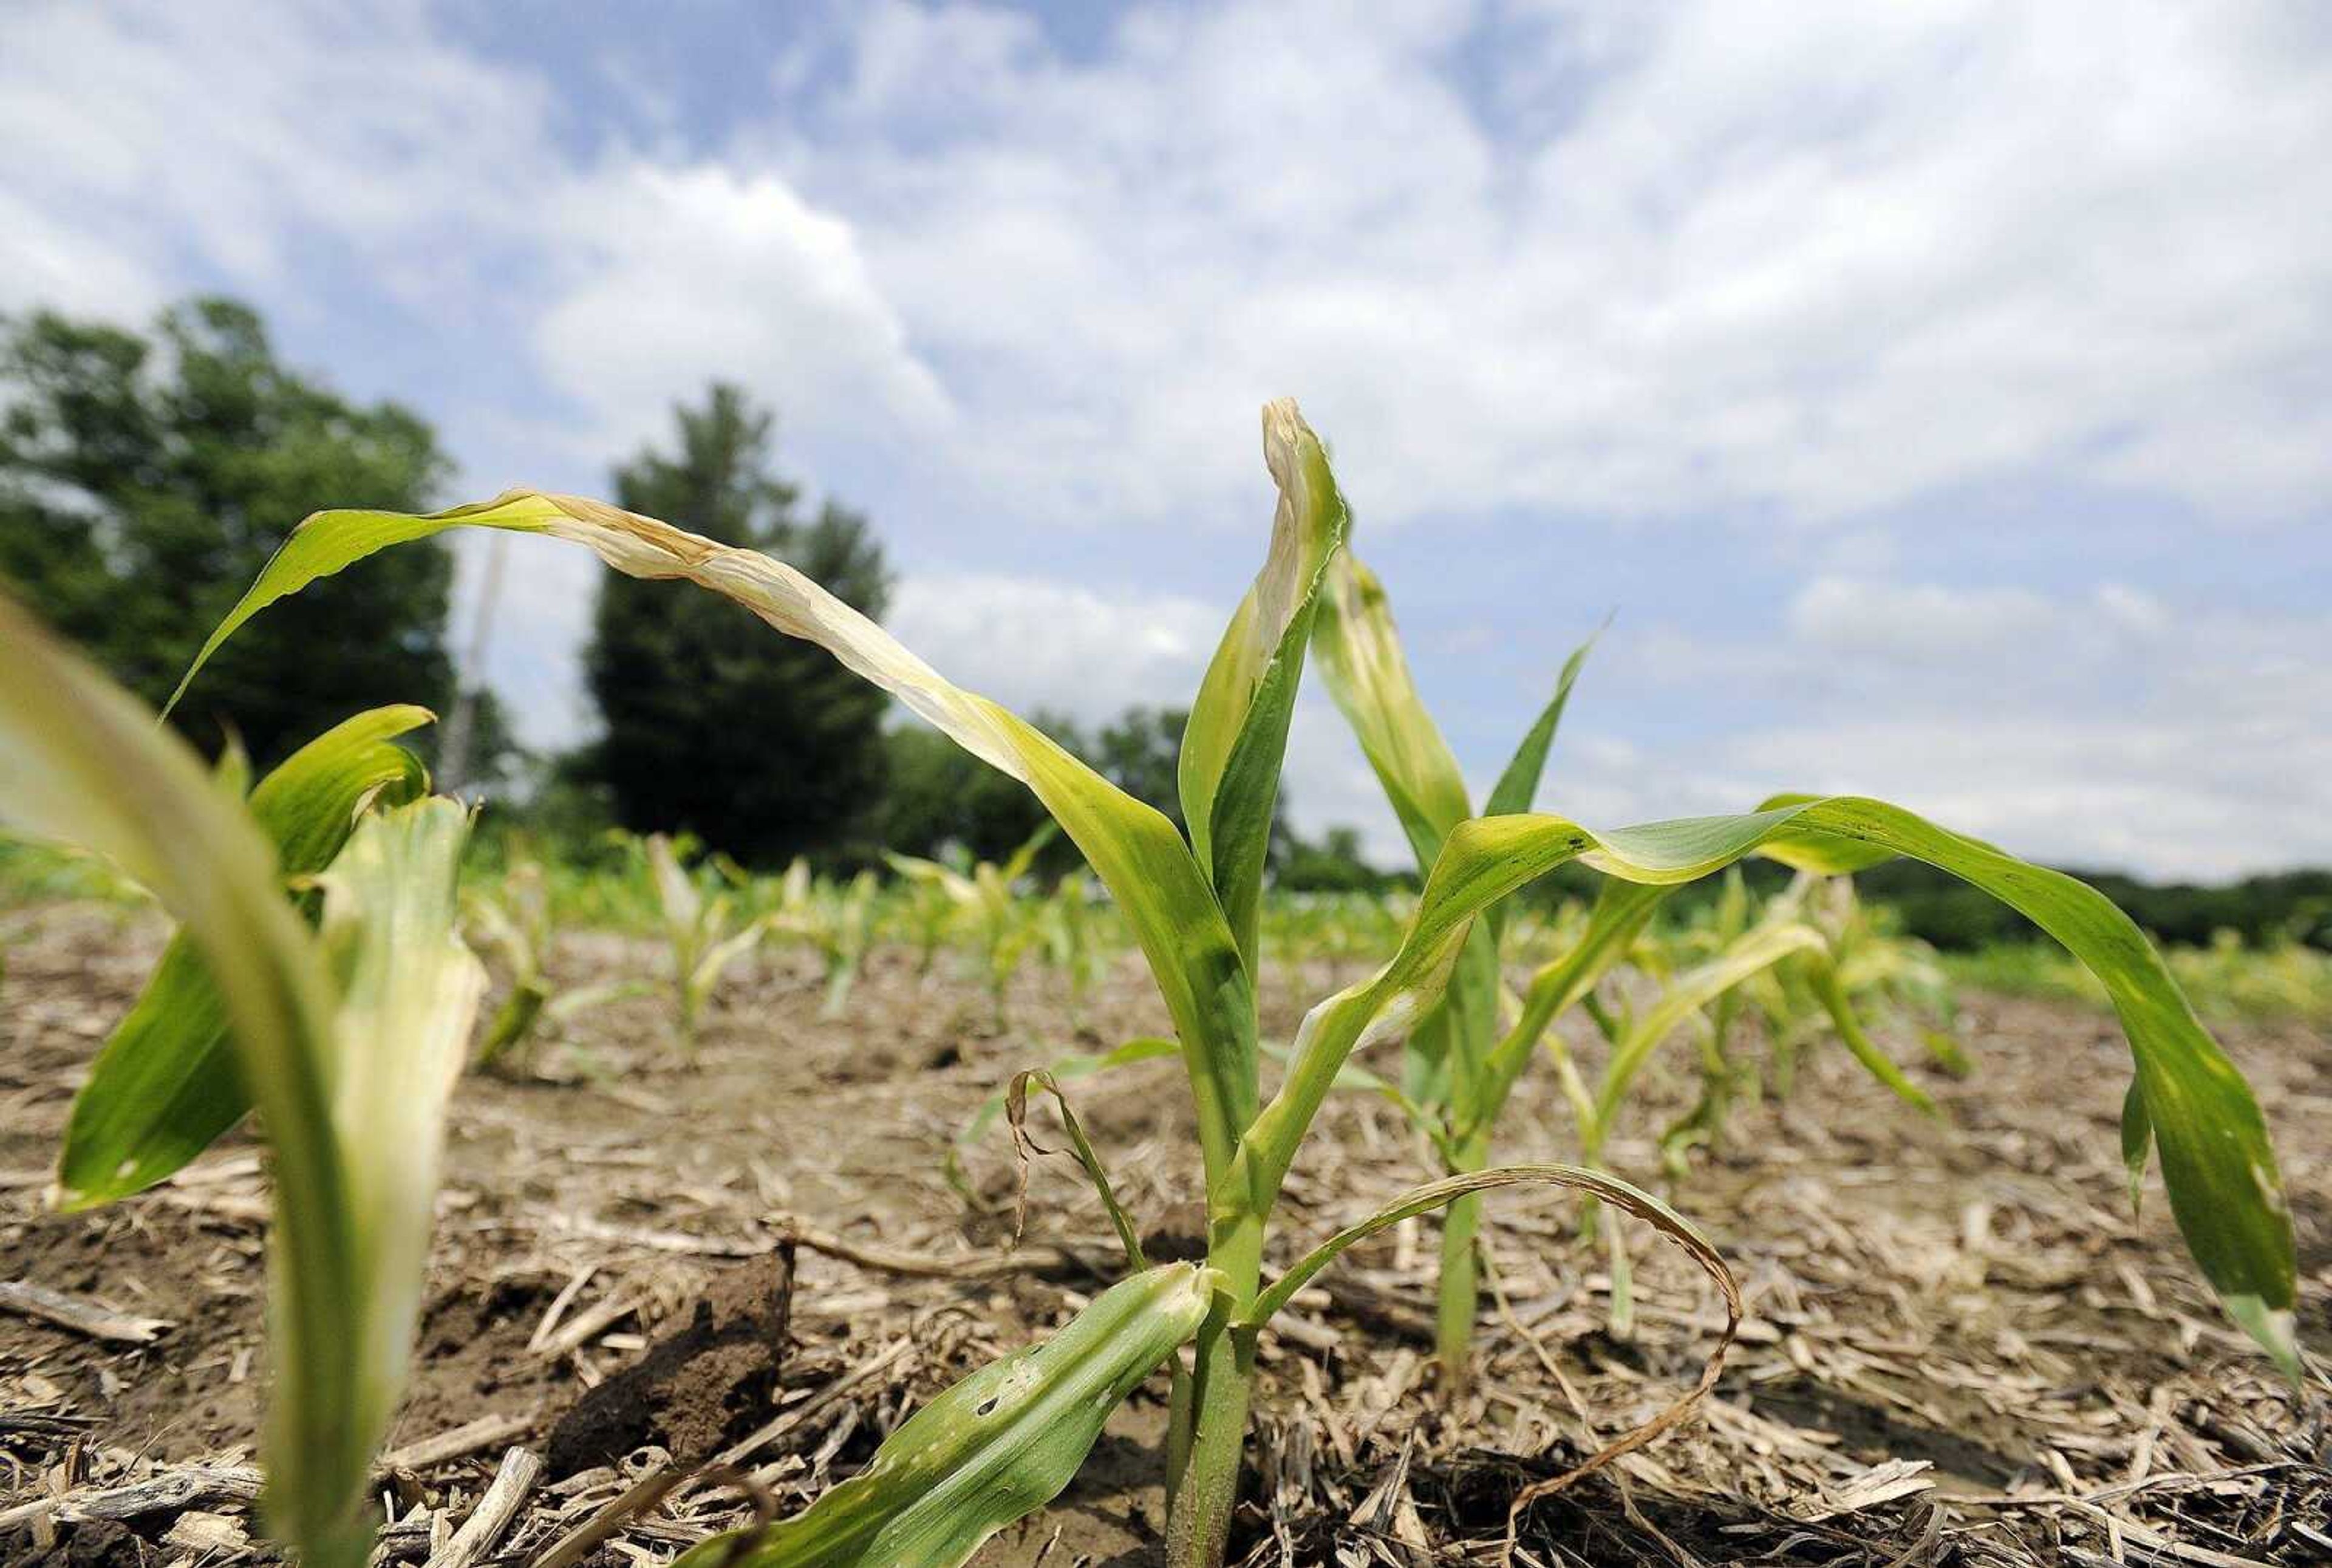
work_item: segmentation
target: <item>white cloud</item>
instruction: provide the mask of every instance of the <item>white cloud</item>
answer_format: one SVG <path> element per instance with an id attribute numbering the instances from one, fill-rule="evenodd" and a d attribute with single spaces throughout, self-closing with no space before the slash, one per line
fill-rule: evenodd
<path id="1" fill-rule="evenodd" d="M 849 224 L 810 206 L 772 175 L 741 176 L 714 166 L 670 168 L 636 160 L 595 170 L 564 186 L 550 215 L 564 238 L 558 261 L 564 281 L 535 327 L 535 343 L 549 377 L 602 417 L 601 443 L 627 446 L 665 429 L 670 404 L 695 395 L 711 377 L 741 381 L 779 409 L 813 447 L 847 443 L 855 431 L 930 431 L 949 419 L 948 396 L 909 349 L 903 323 L 869 279 Z"/>
<path id="2" fill-rule="evenodd" d="M 1868 655 L 1893 661 L 1955 660 L 1963 670 L 1986 671 L 2004 649 L 2025 661 L 2101 658 L 2132 651 L 2132 645 L 2169 631 L 2167 611 L 2156 597 L 2127 585 L 2110 582 L 2079 598 L 2055 598 L 2029 588 L 2006 586 L 1970 588 L 1825 576 L 1811 581 L 1794 597 L 1787 609 L 1785 625 L 1797 640 L 1845 656 Z"/>
<path id="3" fill-rule="evenodd" d="M 899 585 L 884 623 L 896 637 L 954 682 L 1026 714 L 1043 708 L 1086 722 L 1107 722 L 1129 705 L 1187 705 L 1219 637 L 1227 611 L 1180 597 L 1104 592 L 1044 579 L 981 573 L 911 575 Z"/>
<path id="4" fill-rule="evenodd" d="M 1799 696 L 1769 703 L 1770 722 L 1706 724 L 1694 737 L 1626 758 L 1584 749 L 1565 779 L 1564 808 L 1591 818 L 1613 805 L 1628 817 L 1742 809 L 1780 789 L 1875 794 L 2021 853 L 2054 861 L 2203 878 L 2332 860 L 2332 825 L 2322 814 L 2322 779 L 2332 775 L 2332 707 L 2319 674 L 2332 660 L 2332 616 L 2168 609 L 2156 597 L 2119 584 L 2054 597 L 2026 589 L 1960 590 L 1932 584 L 1822 579 L 1806 588 L 1789 608 L 1783 636 L 1744 645 L 1655 636 L 1639 650 L 1622 635 L 1614 650 L 1654 693 L 1689 685 Z"/>
<path id="5" fill-rule="evenodd" d="M 18 150 L 4 177 L 12 196 L 127 268 L 176 279 L 191 272 L 257 292 L 283 285 L 301 251 L 320 238 L 353 248 L 382 282 L 425 303 L 453 268 L 469 272 L 523 227 L 525 195 L 550 167 L 546 83 L 492 69 L 434 35 L 425 8 L 394 0 L 347 5 L 302 0 L 269 6 L 102 6 L 39 0 L 11 14 L 8 49 L 0 55 L 0 144 Z M 90 307 L 142 308 L 148 301 L 125 291 L 121 299 L 89 298 Z"/>
<path id="6" fill-rule="evenodd" d="M 1456 91 L 1457 12 L 1404 10 L 1405 27 L 1352 27 L 1326 6 L 1139 11 L 1097 62 L 1056 59 L 1024 24 L 884 8 L 866 21 L 846 116 L 788 155 L 804 182 L 859 221 L 876 273 L 915 331 L 980 388 L 965 464 L 1033 504 L 1142 514 L 1221 506 L 1241 475 L 1238 428 L 1261 396 L 1295 390 L 1333 435 L 1371 518 L 1528 505 L 1645 511 L 1768 504 L 1791 516 L 1835 515 L 2033 465 L 2147 484 L 2227 517 L 2318 503 L 2332 463 L 2305 368 L 2332 354 L 2332 234 L 2315 222 L 2332 118 L 2332 50 L 2287 7 L 1813 5 L 1758 13 L 1706 5 L 1558 7 L 1553 28 L 1506 30 L 1483 45 L 1505 98 L 1560 107 L 1502 139 Z M 941 135 L 918 98 L 928 80 L 945 112 Z"/>

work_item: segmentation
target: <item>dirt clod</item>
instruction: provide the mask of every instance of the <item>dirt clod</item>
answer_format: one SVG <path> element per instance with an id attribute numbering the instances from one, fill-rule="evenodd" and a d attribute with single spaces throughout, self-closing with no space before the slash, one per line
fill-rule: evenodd
<path id="1" fill-rule="evenodd" d="M 767 1419 L 785 1354 L 793 1293 L 793 1248 L 789 1246 L 716 1276 L 677 1329 L 656 1340 L 639 1361 L 584 1394 L 553 1426 L 546 1455 L 551 1475 L 560 1477 L 615 1462 L 645 1444 L 663 1446 L 681 1463 L 700 1463 Z"/>

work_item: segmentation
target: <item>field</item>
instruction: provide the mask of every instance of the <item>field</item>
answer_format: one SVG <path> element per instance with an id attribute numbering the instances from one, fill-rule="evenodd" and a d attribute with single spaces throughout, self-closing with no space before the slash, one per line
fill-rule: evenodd
<path id="1" fill-rule="evenodd" d="M 562 1021 L 522 1065 L 468 1076 L 455 1091 L 416 1362 L 373 1490 L 390 1519 L 378 1562 L 435 1563 L 514 1447 L 547 1461 L 491 1557 L 529 1563 L 657 1471 L 724 1455 L 787 1513 L 862 1465 L 905 1412 L 977 1365 L 1058 1324 L 1123 1267 L 1092 1190 L 1066 1159 L 1033 1161 L 1025 1236 L 1012 1247 L 1015 1159 L 1001 1120 L 947 1164 L 958 1134 L 1015 1071 L 1168 1028 L 1139 958 L 1118 951 L 1074 1007 L 1060 969 L 1018 965 L 998 1011 L 975 952 L 876 944 L 836 1018 L 816 951 L 772 940 L 743 955 L 711 995 L 690 1051 L 664 994 L 619 994 Z M 1964 991 L 1955 1028 L 1977 1070 L 1946 1075 L 1899 1028 L 1878 1032 L 1944 1113 L 1921 1116 L 1831 1045 L 1811 1051 L 1791 1095 L 1741 1104 L 1672 1194 L 1741 1278 L 1747 1315 L 1713 1395 L 1665 1439 L 1523 1510 L 1513 1560 L 1545 1563 L 2309 1563 L 2332 1555 L 2320 1348 L 2332 1339 L 2332 1037 L 2301 1018 L 2213 1020 L 2272 1115 L 2296 1227 L 2311 1389 L 2296 1391 L 2226 1322 L 2195 1274 L 2155 1189 L 2134 1219 L 2115 1140 L 2128 1053 L 2109 1017 L 2086 1001 Z M 84 1215 L 43 1208 L 72 1094 L 158 954 L 167 924 L 134 904 L 51 898 L 0 913 L 8 965 L 0 992 L 0 1276 L 103 1304 L 119 1321 L 73 1327 L 0 1313 L 0 1440 L 10 1459 L 0 1559 L 97 1567 L 246 1561 L 266 1365 L 265 1196 L 256 1143 L 239 1132 L 156 1190 Z M 1610 1268 L 1565 1194 L 1492 1194 L 1483 1227 L 1488 1289 L 1471 1386 L 1453 1402 L 1432 1370 L 1436 1220 L 1410 1220 L 1348 1253 L 1264 1333 L 1249 1475 L 1232 1532 L 1234 1562 L 1497 1561 L 1515 1498 L 1689 1391 L 1724 1320 L 1708 1281 L 1630 1225 L 1636 1314 L 1625 1338 L 1610 1332 Z M 1066 1494 L 987 1544 L 980 1564 L 1142 1563 L 1159 1554 L 1164 1374 L 1118 1410 Z M 1171 1059 L 1064 1084 L 1155 1259 L 1203 1251 L 1192 1112 Z M 1400 1112 L 1373 1095 L 1334 1095 L 1288 1181 L 1275 1264 L 1437 1171 Z M 736 1488 L 702 1483 L 625 1520 L 588 1562 L 647 1563 L 750 1514 Z M 545 966 L 553 992 L 663 971 L 663 944 L 636 930 L 562 923 Z M 1699 1092 L 1690 1051 L 1656 1060 L 1604 1158 L 1620 1174 L 1659 1185 L 1653 1139 Z M 1502 1162 L 1576 1157 L 1553 1076 L 1531 1073 L 1499 1127 Z M 1358 971 L 1266 949 L 1263 1037 L 1285 1039 L 1306 1007 Z M 1591 1076 L 1603 1045 L 1579 1018 L 1561 1024 Z M 1041 1109 L 1029 1130 L 1047 1148 L 1062 1142 Z"/>

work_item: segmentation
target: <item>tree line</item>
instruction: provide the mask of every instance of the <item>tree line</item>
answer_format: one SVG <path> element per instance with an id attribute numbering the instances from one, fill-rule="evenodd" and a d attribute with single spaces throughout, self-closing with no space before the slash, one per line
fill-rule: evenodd
<path id="1" fill-rule="evenodd" d="M 263 768 L 358 708 L 415 701 L 446 714 L 468 703 L 468 779 L 499 781 L 511 798 L 500 813 L 580 840 L 597 825 L 689 833 L 749 864 L 773 867 L 802 855 L 835 866 L 871 864 L 882 846 L 928 856 L 952 846 L 999 860 L 1037 830 L 1044 813 L 1026 789 L 968 758 L 808 644 L 776 636 L 736 605 L 611 574 L 601 576 L 583 663 L 599 730 L 591 741 L 550 758 L 526 755 L 491 690 L 460 691 L 447 627 L 454 570 L 450 548 L 435 540 L 390 552 L 286 601 L 228 644 L 172 722 L 206 753 L 236 743 Z M 422 512 L 440 503 L 452 465 L 428 422 L 396 402 L 354 402 L 281 359 L 258 313 L 234 301 L 200 297 L 166 311 L 148 332 L 46 311 L 0 320 L 0 578 L 133 689 L 157 704 L 293 524 L 320 503 Z M 619 505 L 788 562 L 874 619 L 886 611 L 894 578 L 868 518 L 832 499 L 811 509 L 779 468 L 776 416 L 735 387 L 718 384 L 675 411 L 671 435 L 611 467 L 610 491 Z M 1180 820 L 1175 767 L 1185 712 L 1138 707 L 1089 731 L 1062 715 L 1039 715 L 1038 723 L 1121 785 Z M 1281 822 L 1275 840 L 1283 872 L 1305 886 L 1381 886 L 1349 830 L 1305 845 Z"/>

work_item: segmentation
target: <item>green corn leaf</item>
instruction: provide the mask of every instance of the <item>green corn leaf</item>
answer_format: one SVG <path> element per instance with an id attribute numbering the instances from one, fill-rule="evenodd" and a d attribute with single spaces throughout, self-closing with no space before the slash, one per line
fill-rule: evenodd
<path id="1" fill-rule="evenodd" d="M 1255 1109 L 1252 980 L 1206 875 L 1168 818 L 1122 791 L 1007 709 L 945 680 L 872 621 L 790 567 L 756 551 L 734 549 L 659 521 L 578 497 L 514 490 L 494 500 L 423 517 L 359 510 L 317 512 L 301 524 L 206 643 L 179 686 L 180 695 L 226 637 L 269 605 L 391 545 L 469 525 L 543 535 L 586 546 L 613 569 L 636 577 L 685 578 L 744 606 L 781 633 L 815 642 L 978 757 L 1027 784 L 1039 797 L 1109 889 L 1143 951 L 1176 1028 L 1192 1083 L 1209 1174 L 1219 1173 Z"/>
<path id="2" fill-rule="evenodd" d="M 714 1537 L 686 1553 L 674 1568 L 951 1568 L 967 1561 L 991 1535 L 1050 1501 L 1071 1481 L 1116 1404 L 1194 1333 L 1209 1309 L 1219 1276 L 1193 1265 L 1176 1262 L 1136 1275 L 1104 1292 L 1051 1338 L 972 1373 L 916 1412 L 881 1444 L 866 1470 L 832 1488 L 802 1514 L 767 1528 Z"/>
<path id="3" fill-rule="evenodd" d="M 1383 970 L 1314 1008 L 1299 1032 L 1295 1059 L 1277 1094 L 1251 1126 L 1217 1200 L 1242 1204 L 1275 1194 L 1300 1141 L 1346 1057 L 1366 1039 L 1387 1031 L 1438 990 L 1475 913 L 1563 862 L 1579 857 L 1606 875 L 1655 886 L 1696 880 L 1755 852 L 1798 865 L 1833 865 L 1878 853 L 1906 855 L 1939 867 L 2016 908 L 2065 946 L 2104 984 L 2130 1045 L 2175 1217 L 2201 1270 L 2235 1316 L 2287 1370 L 2297 1369 L 2295 1267 L 2290 1219 L 2263 1119 L 2248 1085 L 2199 1023 L 2157 954 L 2128 917 L 2088 886 L 1874 799 L 1834 796 L 1738 817 L 1687 819 L 1597 832 L 1556 817 L 1520 816 L 1473 819 L 1454 829 L 1430 875 L 1398 953 Z"/>
<path id="4" fill-rule="evenodd" d="M 1348 515 L 1324 449 L 1290 399 L 1266 405 L 1263 422 L 1266 464 L 1280 492 L 1271 541 L 1264 566 L 1228 626 L 1192 704 L 1178 764 L 1178 788 L 1194 853 L 1208 875 L 1247 967 L 1255 968 L 1261 881 L 1288 731 L 1325 569 L 1342 546 Z"/>
<path id="5" fill-rule="evenodd" d="M 1801 923 L 1769 925 L 1745 934 L 1716 958 L 1679 974 L 1664 985 L 1653 1004 L 1630 1021 L 1615 1045 L 1599 1086 L 1596 1109 L 1597 1132 L 1609 1129 L 1636 1077 L 1657 1047 L 1687 1018 L 1757 972 L 1793 954 L 1823 951 L 1821 933 Z"/>
<path id="6" fill-rule="evenodd" d="M 482 979 L 436 945 L 452 942 L 452 878 L 464 817 L 392 828 L 369 817 L 365 830 L 425 843 L 431 854 L 396 857 L 445 880 L 435 913 L 378 901 L 367 856 L 345 850 L 327 875 L 323 941 L 311 937 L 282 894 L 274 848 L 246 812 L 222 796 L 194 754 L 132 698 L 64 649 L 5 597 L 0 597 L 0 645 L 9 648 L 12 679 L 0 683 L 0 814 L 25 830 L 104 853 L 149 889 L 181 923 L 224 998 L 243 1078 L 252 1086 L 272 1152 L 276 1219 L 269 1253 L 277 1382 L 268 1425 L 268 1518 L 312 1568 L 353 1568 L 366 1554 L 357 1515 L 370 1456 L 402 1380 L 406 1353 L 395 1324 L 409 1324 L 420 1282 L 413 1237 L 426 1233 L 441 1085 L 457 1066 Z M 354 1006 L 338 1005 L 335 970 Z"/>
<path id="7" fill-rule="evenodd" d="M 1416 690 L 1382 584 L 1369 569 L 1347 550 L 1331 562 L 1314 634 L 1314 646 L 1329 693 L 1350 724 L 1407 835 L 1419 867 L 1430 867 L 1449 831 L 1473 814 L 1462 771 Z"/>
<path id="8" fill-rule="evenodd" d="M 144 1190 L 177 1172 L 250 1110 L 253 1098 L 236 1073 L 225 1005 L 193 939 L 182 932 L 173 936 L 146 987 L 92 1064 L 89 1082 L 76 1096 L 59 1162 L 59 1203 L 65 1210 L 83 1210 Z M 264 778 L 250 795 L 249 811 L 275 846 L 278 873 L 297 879 L 319 872 L 338 854 L 368 803 L 408 800 L 426 790 L 426 775 L 416 758 L 390 741 L 431 720 L 425 708 L 393 705 L 357 715 L 302 747 Z"/>
<path id="9" fill-rule="evenodd" d="M 357 714 L 299 750 L 261 780 L 249 797 L 252 813 L 279 848 L 279 866 L 287 878 L 320 871 L 341 851 L 361 810 L 370 804 L 397 805 L 420 798 L 429 791 L 429 775 L 415 754 L 390 741 L 435 720 L 427 708 L 400 703 Z"/>

